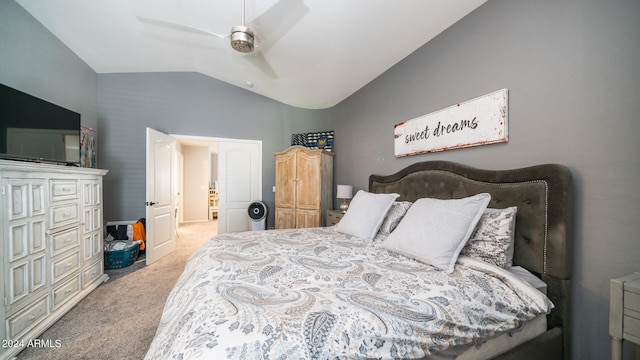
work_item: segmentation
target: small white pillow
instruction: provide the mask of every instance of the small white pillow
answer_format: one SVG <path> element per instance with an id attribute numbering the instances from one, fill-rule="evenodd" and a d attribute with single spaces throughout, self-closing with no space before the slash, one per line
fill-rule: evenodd
<path id="1" fill-rule="evenodd" d="M 454 270 L 455 263 L 461 250 L 466 243 L 487 206 L 491 198 L 490 194 L 482 193 L 467 198 L 444 200 L 425 198 L 417 200 L 409 209 L 395 230 L 382 242 L 381 247 L 386 249 L 431 265 L 448 273 Z"/>
<path id="2" fill-rule="evenodd" d="M 359 190 L 352 200 L 347 211 L 336 226 L 336 231 L 361 238 L 366 239 L 371 239 L 375 236 L 392 204 L 399 195 L 394 193 L 392 194 L 378 194 Z"/>

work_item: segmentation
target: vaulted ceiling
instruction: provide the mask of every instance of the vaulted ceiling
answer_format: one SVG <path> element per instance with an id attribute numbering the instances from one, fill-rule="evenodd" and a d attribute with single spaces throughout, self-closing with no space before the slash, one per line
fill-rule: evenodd
<path id="1" fill-rule="evenodd" d="M 485 2 L 483 0 L 245 0 L 207 0 L 16 0 L 20 5 L 98 73 L 159 72 L 197 72 L 293 106 L 312 109 L 331 107 L 352 94 Z M 241 25 L 243 7 L 246 23 L 255 33 L 256 50 L 246 55 L 231 49 L 229 35 L 233 26 Z"/>

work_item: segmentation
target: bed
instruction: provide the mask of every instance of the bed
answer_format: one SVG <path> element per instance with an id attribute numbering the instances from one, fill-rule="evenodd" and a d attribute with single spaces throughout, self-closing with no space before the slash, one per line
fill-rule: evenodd
<path id="1" fill-rule="evenodd" d="M 368 191 L 357 192 L 346 215 L 335 227 L 257 231 L 217 235 L 192 255 L 168 299 L 156 334 L 145 359 L 402 359 L 570 359 L 570 291 L 572 220 L 572 180 L 570 171 L 562 165 L 547 164 L 512 170 L 484 170 L 446 161 L 432 161 L 414 164 L 392 175 L 370 175 Z M 515 227 L 500 235 L 510 235 L 510 247 L 498 240 L 500 256 L 487 256 L 485 230 L 492 229 L 494 217 Z M 439 238 L 464 239 L 421 246 L 423 239 L 434 234 Z M 442 231 L 442 222 L 452 222 Z M 516 220 L 507 222 L 510 213 Z M 364 221 L 374 225 L 361 226 Z"/>

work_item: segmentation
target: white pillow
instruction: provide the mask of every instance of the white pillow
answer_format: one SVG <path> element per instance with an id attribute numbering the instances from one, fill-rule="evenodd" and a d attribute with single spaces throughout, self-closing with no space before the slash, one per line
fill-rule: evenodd
<path id="1" fill-rule="evenodd" d="M 353 198 L 347 211 L 336 226 L 336 231 L 361 238 L 366 239 L 372 239 L 376 234 L 393 202 L 399 195 L 394 193 L 392 194 L 381 194 L 371 193 L 360 189 Z"/>
<path id="2" fill-rule="evenodd" d="M 417 200 L 409 209 L 395 230 L 382 242 L 381 247 L 386 249 L 431 265 L 448 273 L 452 273 L 456 261 L 461 250 L 466 243 L 487 206 L 491 198 L 490 194 L 482 193 L 467 198 L 444 200 L 425 198 Z"/>

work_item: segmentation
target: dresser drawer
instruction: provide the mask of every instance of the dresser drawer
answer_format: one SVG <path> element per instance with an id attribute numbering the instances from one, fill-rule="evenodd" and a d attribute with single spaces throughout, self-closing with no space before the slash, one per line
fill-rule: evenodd
<path id="1" fill-rule="evenodd" d="M 78 185 L 77 180 L 65 179 L 52 179 L 50 182 L 50 194 L 51 202 L 55 202 L 73 199 L 77 199 L 79 194 L 78 193 Z"/>
<path id="2" fill-rule="evenodd" d="M 624 324 L 624 328 L 623 330 L 625 339 L 630 340 L 637 344 L 640 344 L 640 319 L 632 316 L 625 315 L 623 319 Z"/>
<path id="3" fill-rule="evenodd" d="M 54 260 L 52 264 L 52 284 L 58 283 L 61 279 L 75 271 L 80 268 L 80 255 L 78 250 L 58 260 Z"/>
<path id="4" fill-rule="evenodd" d="M 54 229 L 66 225 L 72 224 L 79 221 L 79 207 L 77 203 L 69 203 L 64 205 L 56 206 L 52 207 L 50 211 L 50 229 Z"/>
<path id="5" fill-rule="evenodd" d="M 50 236 L 50 240 L 51 256 L 54 257 L 61 253 L 74 247 L 79 246 L 79 228 L 73 228 L 68 230 L 57 233 Z"/>
<path id="6" fill-rule="evenodd" d="M 640 278 L 635 280 L 629 281 L 624 283 L 623 286 L 624 293 L 623 298 L 623 302 L 625 311 L 630 310 L 640 313 Z"/>
<path id="7" fill-rule="evenodd" d="M 10 339 L 16 339 L 36 325 L 49 314 L 49 297 L 47 296 L 37 301 L 31 306 L 17 313 L 6 320 L 6 327 L 8 331 L 7 336 Z"/>
<path id="8" fill-rule="evenodd" d="M 337 224 L 341 219 L 344 215 L 341 211 L 331 210 L 327 210 L 326 226 L 333 226 Z"/>
<path id="9" fill-rule="evenodd" d="M 97 279 L 103 274 L 104 264 L 103 266 L 103 261 L 101 260 L 87 268 L 87 269 L 83 271 L 83 288 L 92 283 Z"/>
<path id="10" fill-rule="evenodd" d="M 623 302 L 624 306 L 625 309 L 629 309 L 640 313 L 640 294 L 627 291 L 625 291 L 624 294 L 624 298 Z"/>
<path id="11" fill-rule="evenodd" d="M 64 303 L 75 295 L 80 292 L 80 276 L 79 274 L 75 276 L 69 281 L 59 286 L 53 290 L 53 308 L 55 309 Z"/>

